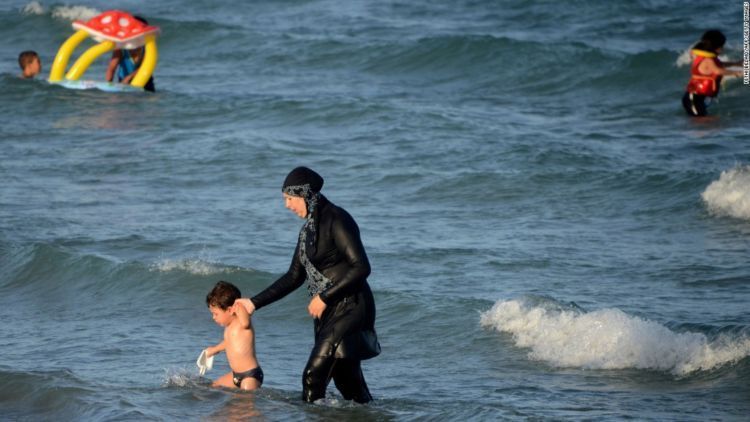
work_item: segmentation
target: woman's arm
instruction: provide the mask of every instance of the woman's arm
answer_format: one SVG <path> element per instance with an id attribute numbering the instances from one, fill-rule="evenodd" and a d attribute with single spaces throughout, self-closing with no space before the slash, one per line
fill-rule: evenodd
<path id="1" fill-rule="evenodd" d="M 256 310 L 274 302 L 284 297 L 302 285 L 305 279 L 305 272 L 304 268 L 299 260 L 299 243 L 296 248 L 288 271 L 267 288 L 250 299 Z"/>
<path id="2" fill-rule="evenodd" d="M 323 292 L 319 295 L 321 300 L 327 304 L 338 301 L 352 292 L 357 290 L 370 274 L 371 268 L 363 245 L 361 241 L 359 230 L 357 225 L 353 218 L 346 212 L 341 210 L 332 223 L 331 230 L 333 239 L 336 246 L 343 255 L 349 267 L 348 271 L 334 285 Z"/>

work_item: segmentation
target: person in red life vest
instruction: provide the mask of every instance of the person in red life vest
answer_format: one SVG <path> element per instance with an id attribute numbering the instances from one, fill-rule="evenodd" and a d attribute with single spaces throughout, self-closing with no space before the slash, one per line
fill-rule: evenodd
<path id="1" fill-rule="evenodd" d="M 718 57 L 722 51 L 726 38 L 720 30 L 709 30 L 704 33 L 701 40 L 690 50 L 693 61 L 691 67 L 691 77 L 682 100 L 683 107 L 690 116 L 706 116 L 706 98 L 713 98 L 718 95 L 721 81 L 723 76 L 728 75 L 741 76 L 743 72 L 725 69 L 729 66 L 741 66 L 743 62 L 722 62 Z"/>

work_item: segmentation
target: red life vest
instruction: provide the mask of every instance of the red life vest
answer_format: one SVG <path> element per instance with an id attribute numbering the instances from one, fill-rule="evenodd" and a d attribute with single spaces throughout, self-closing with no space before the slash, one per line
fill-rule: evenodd
<path id="1" fill-rule="evenodd" d="M 717 67 L 723 67 L 720 60 L 716 56 L 716 54 L 700 50 L 692 50 L 694 58 L 691 68 L 691 78 L 686 88 L 687 92 L 695 94 L 713 97 L 718 95 L 720 84 L 722 79 L 722 75 L 716 74 L 705 75 L 699 72 L 699 65 L 705 60 L 712 60 Z"/>

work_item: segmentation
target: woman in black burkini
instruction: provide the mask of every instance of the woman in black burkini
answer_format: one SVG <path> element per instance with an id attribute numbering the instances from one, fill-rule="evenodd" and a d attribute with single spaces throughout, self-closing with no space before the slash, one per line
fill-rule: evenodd
<path id="1" fill-rule="evenodd" d="M 326 388 L 331 378 L 345 399 L 365 403 L 372 400 L 361 369 L 360 361 L 378 356 L 380 348 L 374 328 L 375 308 L 373 296 L 366 279 L 370 272 L 370 265 L 360 238 L 358 226 L 348 213 L 327 200 L 320 192 L 324 182 L 322 177 L 307 167 L 298 167 L 291 171 L 285 179 L 282 190 L 286 207 L 305 220 L 289 270 L 271 285 L 252 299 L 240 299 L 250 313 L 284 297 L 307 281 L 311 299 L 307 310 L 314 319 L 315 343 L 303 373 L 303 399 L 310 403 L 325 396 Z"/>

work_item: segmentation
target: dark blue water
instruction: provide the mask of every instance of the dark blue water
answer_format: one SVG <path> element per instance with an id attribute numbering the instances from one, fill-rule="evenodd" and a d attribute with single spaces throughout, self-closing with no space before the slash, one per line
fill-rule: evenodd
<path id="1" fill-rule="evenodd" d="M 750 118 L 747 107 L 750 91 L 738 78 L 726 79 L 710 121 L 688 120 L 679 102 L 689 71 L 687 50 L 708 27 L 720 27 L 727 36 L 726 57 L 741 58 L 742 3 L 628 1 L 613 3 L 512 1 L 404 2 L 280 1 L 233 5 L 224 2 L 171 0 L 163 2 L 120 1 L 116 7 L 144 16 L 161 28 L 155 95 L 70 90 L 44 82 L 59 45 L 73 32 L 69 24 L 113 7 L 109 2 L 6 2 L 0 5 L 0 313 L 0 416 L 10 420 L 230 420 L 254 417 L 271 420 L 442 420 L 551 419 L 746 420 L 750 410 Z M 251 394 L 210 389 L 210 380 L 229 370 L 222 356 L 205 378 L 198 377 L 195 358 L 222 335 L 204 305 L 204 296 L 219 278 L 234 282 L 248 296 L 264 288 L 288 268 L 301 221 L 283 207 L 279 188 L 288 170 L 306 164 L 326 177 L 324 193 L 357 219 L 371 263 L 383 355 L 364 364 L 365 375 L 377 402 L 365 407 L 344 402 L 331 386 L 329 398 L 312 406 L 301 402 L 301 373 L 313 340 L 304 289 L 254 315 L 259 359 L 267 376 L 263 389 Z M 40 52 L 45 78 L 20 81 L 15 57 L 26 48 Z M 103 80 L 104 58 L 87 71 L 85 79 Z"/>

